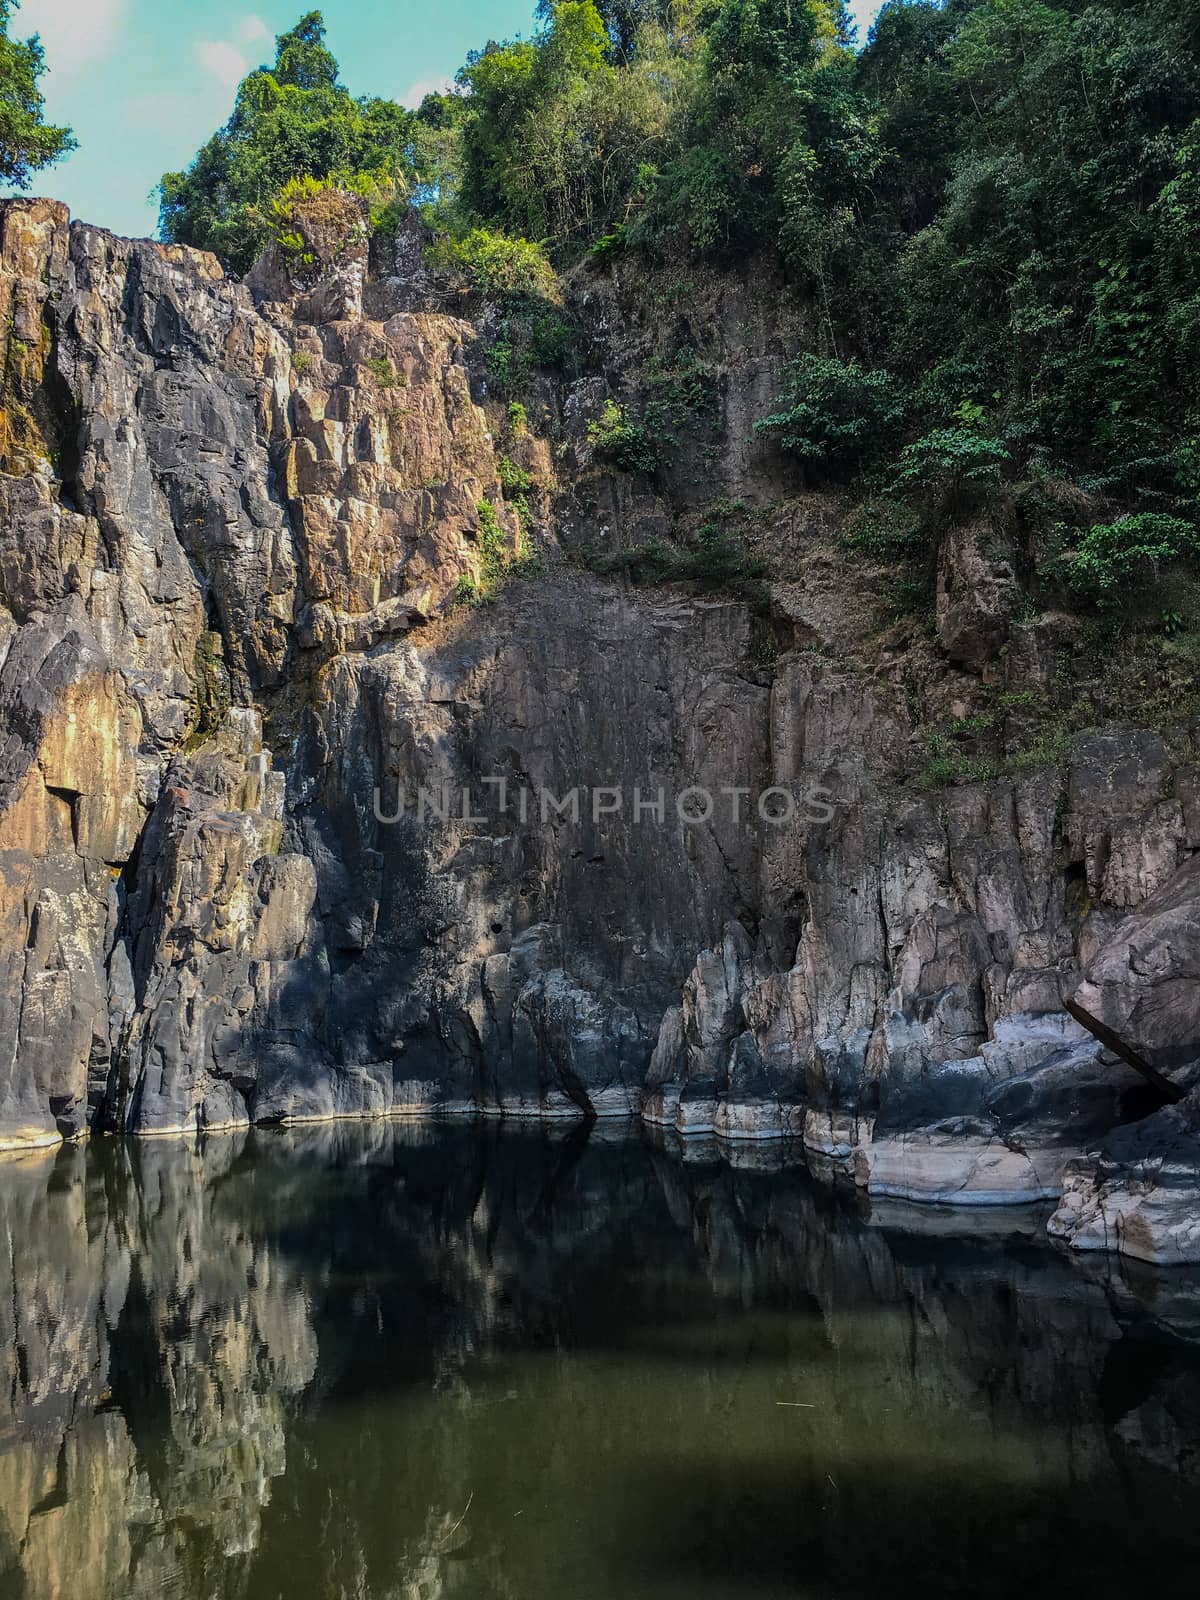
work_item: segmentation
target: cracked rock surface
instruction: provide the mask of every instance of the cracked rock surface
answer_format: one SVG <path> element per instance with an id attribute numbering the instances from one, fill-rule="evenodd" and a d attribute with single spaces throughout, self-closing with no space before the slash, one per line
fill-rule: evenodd
<path id="1" fill-rule="evenodd" d="M 640 482 L 597 461 L 586 431 L 610 379 L 540 377 L 536 420 L 513 434 L 478 353 L 486 316 L 451 315 L 429 294 L 419 251 L 369 263 L 365 243 L 314 286 L 267 259 L 240 285 L 204 253 L 114 238 L 42 200 L 0 207 L 0 298 L 6 311 L 0 482 L 0 1146 L 20 1149 L 103 1127 L 128 1133 L 452 1110 L 561 1117 L 632 1115 L 725 1143 L 795 1137 L 877 1195 L 982 1204 L 1060 1195 L 1069 1168 L 1058 1232 L 1160 1259 L 1200 1257 L 1183 1163 L 1191 1104 L 1152 1119 L 1141 1082 L 1061 1012 L 1071 992 L 1176 1073 L 1195 1058 L 1200 794 L 1194 751 L 1129 724 L 1074 736 L 1061 763 L 932 792 L 912 783 L 916 723 L 1002 666 L 1015 693 L 1052 672 L 1057 625 L 1016 622 L 1012 559 L 968 526 L 945 543 L 938 577 L 939 660 L 916 686 L 884 642 L 871 655 L 865 597 L 828 534 L 830 508 L 815 496 L 770 515 L 781 551 L 768 624 L 748 602 L 680 586 L 640 589 L 603 580 L 563 555 L 658 535 L 705 491 L 765 506 L 781 482 L 753 432 L 785 334 L 745 287 L 726 287 L 710 332 L 721 425 L 704 468 Z M 752 803 L 689 823 L 673 801 L 691 786 L 822 793 L 830 805 L 772 823 Z M 644 335 L 595 281 L 574 307 L 611 374 Z M 497 539 L 543 559 L 485 606 L 456 605 Z M 445 789 L 456 798 L 445 819 L 418 823 L 410 801 Z M 539 811 L 538 792 L 582 791 L 580 815 Z M 633 789 L 665 798 L 662 819 L 633 816 Z M 1147 1161 L 1176 1174 L 1151 1205 Z M 505 497 L 516 465 L 532 486 L 521 508 Z M 592 814 L 595 793 L 618 786 L 620 812 Z"/>

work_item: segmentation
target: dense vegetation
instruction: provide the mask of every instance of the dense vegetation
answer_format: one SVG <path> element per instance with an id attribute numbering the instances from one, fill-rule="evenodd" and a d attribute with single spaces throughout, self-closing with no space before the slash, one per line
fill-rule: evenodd
<path id="1" fill-rule="evenodd" d="M 69 129 L 45 124 L 43 114 L 43 98 L 38 88 L 38 81 L 44 70 L 42 47 L 36 35 L 22 42 L 9 37 L 10 20 L 19 0 L 0 0 L 0 180 L 18 189 L 28 189 L 32 173 L 55 161 L 76 147 Z"/>
<path id="2" fill-rule="evenodd" d="M 440 233 L 439 260 L 457 266 L 485 293 L 552 300 L 553 272 L 632 253 L 663 264 L 703 258 L 717 266 L 772 263 L 816 310 L 817 342 L 781 373 L 778 404 L 759 426 L 814 477 L 845 483 L 859 499 L 960 510 L 978 493 L 1009 489 L 1037 534 L 1043 575 L 1102 607 L 1123 597 L 1145 574 L 1194 554 L 1200 481 L 1200 0 L 890 0 L 861 50 L 837 0 L 544 0 L 534 38 L 486 45 L 461 68 L 458 93 L 428 98 L 417 113 L 352 97 L 340 85 L 316 12 L 279 40 L 277 63 L 244 81 L 231 119 L 186 172 L 162 180 L 164 234 L 215 248 L 236 268 L 248 264 L 280 187 L 297 176 L 406 191 Z M 610 457 L 631 470 L 653 470 L 658 454 L 640 419 L 618 408 L 599 422 Z"/>
<path id="3" fill-rule="evenodd" d="M 240 83 L 230 121 L 207 142 L 187 171 L 165 174 L 160 185 L 160 226 L 166 240 L 214 250 L 234 271 L 245 271 L 287 214 L 287 184 L 309 179 L 327 180 L 371 196 L 382 208 L 395 194 L 406 193 L 412 181 L 412 116 L 389 100 L 354 98 L 339 81 L 337 62 L 325 45 L 321 14 L 312 11 L 278 39 L 274 67 L 261 67 Z"/>

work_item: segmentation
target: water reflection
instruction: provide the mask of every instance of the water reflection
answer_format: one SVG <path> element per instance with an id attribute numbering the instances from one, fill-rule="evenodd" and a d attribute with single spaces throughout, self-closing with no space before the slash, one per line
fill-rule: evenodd
<path id="1" fill-rule="evenodd" d="M 0 1594 L 43 1600 L 169 1595 L 189 1600 L 439 1600 L 602 1600 L 846 1595 L 883 1584 L 903 1594 L 1111 1593 L 1122 1584 L 1194 1572 L 1200 1469 L 1200 1278 L 1071 1264 L 1038 1242 L 1037 1218 L 874 1210 L 801 1171 L 732 1170 L 711 1147 L 653 1148 L 634 1133 L 342 1125 L 307 1130 L 95 1145 L 0 1166 L 0 1361 Z"/>

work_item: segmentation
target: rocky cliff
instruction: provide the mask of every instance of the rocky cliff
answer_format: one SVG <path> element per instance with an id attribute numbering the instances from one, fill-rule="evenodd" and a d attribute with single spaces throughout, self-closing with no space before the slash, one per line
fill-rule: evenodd
<path id="1" fill-rule="evenodd" d="M 571 286 L 581 374 L 530 373 L 528 406 L 508 404 L 492 378 L 497 311 L 430 279 L 407 237 L 389 254 L 346 219 L 332 247 L 266 259 L 239 285 L 201 252 L 112 238 L 47 201 L 9 201 L 0 216 L 5 351 L 0 419 L 0 1139 L 12 1149 L 106 1129 L 132 1133 L 449 1110 L 563 1117 L 639 1114 L 686 1134 L 796 1138 L 875 1195 L 981 1204 L 1062 1194 L 1054 1230 L 1069 1241 L 1164 1260 L 1200 1256 L 1198 1104 L 1161 1111 L 1151 1088 L 1062 1012 L 1085 975 L 1093 1006 L 1188 1090 L 1196 1044 L 1200 895 L 1188 863 L 1200 845 L 1200 773 L 1191 726 L 1156 727 L 1107 686 L 1085 728 L 1069 713 L 1091 685 L 1075 619 L 1029 608 L 1011 530 L 985 513 L 946 527 L 929 625 L 898 618 L 888 569 L 846 553 L 836 501 L 806 491 L 754 433 L 780 362 L 806 334 L 765 282 L 729 277 L 671 304 L 621 267 Z M 622 470 L 596 448 L 603 403 L 640 382 L 664 337 L 702 350 L 708 389 L 696 434 L 657 472 Z M 642 587 L 597 574 L 595 558 L 691 538 L 711 511 L 739 525 L 769 576 L 769 598 L 681 582 Z M 1001 759 L 929 783 L 930 729 L 985 730 Z"/>

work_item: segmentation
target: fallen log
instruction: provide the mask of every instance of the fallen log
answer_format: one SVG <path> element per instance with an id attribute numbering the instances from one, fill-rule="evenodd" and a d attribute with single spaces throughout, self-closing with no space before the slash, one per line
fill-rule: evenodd
<path id="1" fill-rule="evenodd" d="M 1144 1059 L 1118 1036 L 1115 1032 L 1072 999 L 1063 1001 L 1066 1011 L 1102 1044 L 1140 1074 L 1158 1090 L 1168 1103 L 1178 1103 L 1183 1097 L 1183 1092 L 1161 1072 Z"/>

